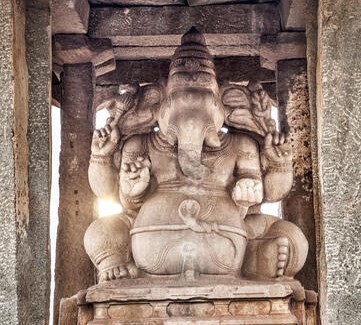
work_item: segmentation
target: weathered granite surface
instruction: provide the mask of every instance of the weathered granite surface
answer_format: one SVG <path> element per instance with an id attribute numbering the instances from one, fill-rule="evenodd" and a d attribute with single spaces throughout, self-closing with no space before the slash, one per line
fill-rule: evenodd
<path id="1" fill-rule="evenodd" d="M 14 2 L 3 0 L 0 3 L 2 10 L 0 17 L 0 41 L 1 45 L 0 58 L 0 122 L 2 127 L 0 129 L 0 176 L 1 180 L 0 187 L 0 200 L 1 204 L 0 217 L 0 275 L 0 316 L 3 322 L 10 325 L 17 324 L 19 319 L 18 310 L 18 300 L 17 291 L 18 287 L 16 267 L 17 259 L 16 254 L 17 242 L 16 207 L 15 203 L 16 197 L 16 191 L 14 175 L 15 171 L 15 166 L 13 146 L 14 100 L 15 84 L 13 66 L 13 60 L 14 18 L 13 14 L 14 6 Z"/>
<path id="2" fill-rule="evenodd" d="M 0 316 L 2 324 L 48 324 L 49 275 L 48 227 L 49 219 L 48 208 L 49 186 L 48 178 L 49 166 L 49 143 L 48 139 L 50 84 L 50 47 L 49 28 L 50 10 L 48 1 L 1 1 L 0 28 L 0 41 L 2 48 L 0 52 L 0 99 L 1 107 L 0 111 L 1 121 L 0 168 L 1 180 L 0 201 L 2 206 L 0 214 L 0 272 L 1 276 L 0 283 Z"/>
<path id="3" fill-rule="evenodd" d="M 361 272 L 361 220 L 360 216 L 361 206 L 361 193 L 360 189 L 361 171 L 361 63 L 360 59 L 361 43 L 361 6 L 359 0 L 351 0 L 346 2 L 339 0 L 321 0 L 319 9 L 318 56 L 319 63 L 318 78 L 318 140 L 320 163 L 319 169 L 320 177 L 320 183 L 322 227 L 324 241 L 323 252 L 326 264 L 325 277 L 320 279 L 325 295 L 321 295 L 321 314 L 324 324 L 361 324 Z"/>
<path id="4" fill-rule="evenodd" d="M 93 66 L 90 62 L 81 64 L 64 66 L 63 89 L 62 115 L 61 119 L 62 125 L 62 138 L 60 160 L 60 190 L 59 221 L 57 243 L 56 273 L 55 278 L 56 285 L 54 303 L 54 324 L 58 318 L 59 303 L 61 298 L 72 296 L 80 290 L 88 287 L 94 283 L 94 269 L 84 250 L 83 243 L 83 236 L 86 229 L 93 220 L 93 195 L 88 183 L 87 169 L 89 162 L 93 123 L 93 95 L 95 83 L 95 75 Z"/>
<path id="5" fill-rule="evenodd" d="M 49 316 L 50 274 L 49 208 L 50 194 L 50 145 L 49 138 L 50 127 L 51 83 L 51 51 L 50 18 L 50 0 L 26 0 L 26 59 L 29 71 L 29 99 L 28 103 L 29 109 L 29 126 L 27 136 L 29 143 L 29 225 L 28 236 L 31 258 L 31 264 L 24 271 L 28 279 L 27 288 L 29 296 L 24 296 L 23 301 L 28 303 L 28 318 L 21 324 L 47 324 Z"/>
<path id="6" fill-rule="evenodd" d="M 279 106 L 280 119 L 281 129 L 288 133 L 293 151 L 293 161 L 294 175 L 292 188 L 290 193 L 282 202 L 283 214 L 283 218 L 296 224 L 301 228 L 307 239 L 310 247 L 307 259 L 304 267 L 297 276 L 306 289 L 318 291 L 316 259 L 315 226 L 314 213 L 312 168 L 311 145 L 311 120 L 309 104 L 309 97 L 307 83 L 306 60 L 300 59 L 296 60 L 289 60 L 279 61 L 277 65 L 277 95 Z"/>

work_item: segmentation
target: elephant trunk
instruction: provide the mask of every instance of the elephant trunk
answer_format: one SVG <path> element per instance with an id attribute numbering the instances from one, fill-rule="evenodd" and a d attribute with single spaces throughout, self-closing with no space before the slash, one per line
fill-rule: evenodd
<path id="1" fill-rule="evenodd" d="M 184 175 L 192 179 L 196 180 L 200 180 L 202 179 L 211 173 L 210 169 L 206 166 L 202 164 L 202 155 L 203 145 L 204 141 L 212 146 L 220 146 L 219 139 L 213 127 L 212 129 L 206 132 L 196 124 L 190 123 L 187 127 L 183 127 L 181 131 L 178 135 L 178 159 L 180 167 Z"/>

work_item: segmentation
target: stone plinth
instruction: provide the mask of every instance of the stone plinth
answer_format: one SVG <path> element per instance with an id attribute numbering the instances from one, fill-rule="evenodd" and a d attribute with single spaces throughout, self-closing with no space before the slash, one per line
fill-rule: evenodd
<path id="1" fill-rule="evenodd" d="M 62 301 L 60 325 L 67 316 L 67 325 L 71 325 L 67 311 L 70 304 L 78 303 L 78 320 L 74 319 L 74 324 L 84 325 L 155 324 L 284 324 L 315 324 L 315 320 L 306 322 L 308 309 L 305 303 L 305 292 L 297 281 L 286 283 L 276 282 L 258 282 L 225 278 L 216 281 L 208 277 L 202 277 L 192 282 L 180 281 L 174 278 L 161 279 L 147 278 L 132 280 L 118 280 L 94 286 L 79 294 L 77 298 L 73 297 Z"/>

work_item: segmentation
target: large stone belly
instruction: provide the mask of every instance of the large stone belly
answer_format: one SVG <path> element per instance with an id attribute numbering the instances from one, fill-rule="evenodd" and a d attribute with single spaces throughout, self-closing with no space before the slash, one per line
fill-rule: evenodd
<path id="1" fill-rule="evenodd" d="M 138 267 L 151 274 L 178 274 L 190 269 L 200 273 L 209 274 L 227 274 L 239 272 L 243 259 L 246 243 L 246 238 L 243 221 L 236 207 L 227 194 L 215 196 L 205 195 L 189 195 L 173 192 L 168 193 L 158 192 L 148 199 L 139 212 L 132 230 L 132 248 L 133 256 Z M 187 216 L 180 212 L 183 202 L 194 202 L 199 208 L 191 220 L 187 220 Z"/>

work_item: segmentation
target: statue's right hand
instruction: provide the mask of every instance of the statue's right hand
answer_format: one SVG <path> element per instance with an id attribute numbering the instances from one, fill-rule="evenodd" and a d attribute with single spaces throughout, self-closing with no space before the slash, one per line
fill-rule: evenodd
<path id="1" fill-rule="evenodd" d="M 103 128 L 94 131 L 92 140 L 91 151 L 93 155 L 101 156 L 106 157 L 111 156 L 116 149 L 118 145 L 120 138 L 120 133 L 119 129 L 117 125 L 117 121 L 113 118 L 108 118 L 107 123 Z"/>

